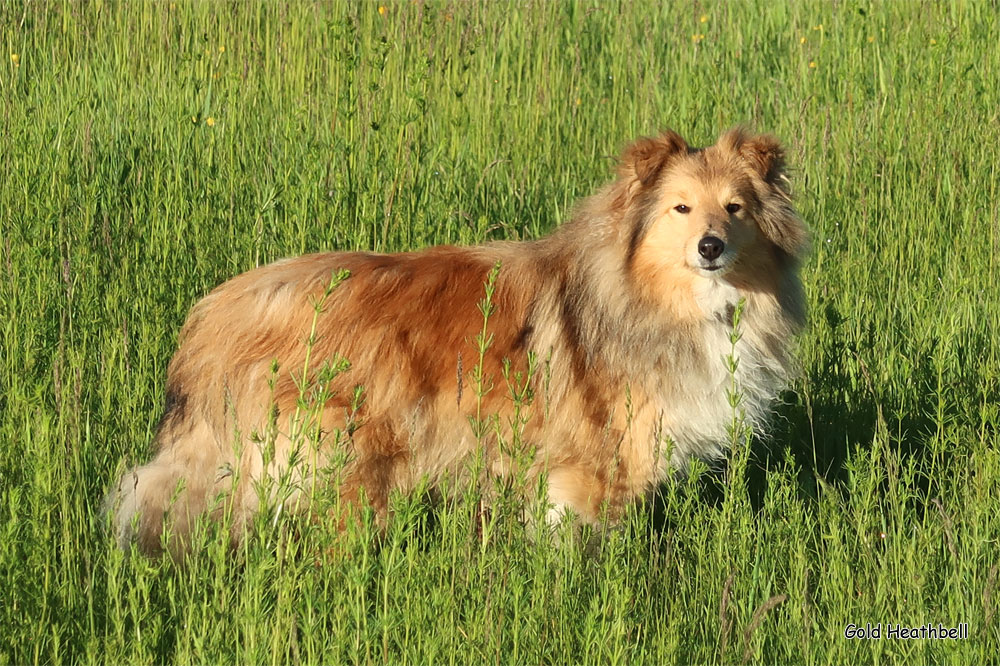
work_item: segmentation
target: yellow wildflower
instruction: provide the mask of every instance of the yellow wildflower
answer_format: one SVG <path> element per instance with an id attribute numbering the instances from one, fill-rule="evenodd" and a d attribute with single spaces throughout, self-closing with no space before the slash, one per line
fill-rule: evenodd
<path id="1" fill-rule="evenodd" d="M 220 45 L 218 48 L 218 50 L 220 54 L 225 52 L 226 48 L 224 45 Z"/>
<path id="2" fill-rule="evenodd" d="M 817 65 L 815 61 L 810 61 L 809 66 L 809 68 L 813 68 L 813 69 L 817 67 Z"/>
<path id="3" fill-rule="evenodd" d="M 800 44 L 804 44 L 806 43 L 806 39 L 805 37 L 801 37 L 800 40 Z"/>
<path id="4" fill-rule="evenodd" d="M 10 58 L 15 67 L 19 67 L 20 65 L 20 59 L 19 54 L 15 53 L 11 53 Z"/>
<path id="5" fill-rule="evenodd" d="M 706 23 L 708 20 L 708 16 L 703 14 L 704 15 L 701 15 L 699 20 L 701 24 L 702 23 Z"/>
<path id="6" fill-rule="evenodd" d="M 207 126 L 211 127 L 215 125 L 215 121 L 214 117 L 208 117 L 205 122 Z"/>
<path id="7" fill-rule="evenodd" d="M 934 38 L 930 39 L 930 43 L 932 46 L 937 44 L 937 43 L 936 39 L 932 39 Z"/>
<path id="8" fill-rule="evenodd" d="M 378 8 L 378 13 L 383 16 L 387 13 L 387 9 L 384 5 L 380 5 Z"/>

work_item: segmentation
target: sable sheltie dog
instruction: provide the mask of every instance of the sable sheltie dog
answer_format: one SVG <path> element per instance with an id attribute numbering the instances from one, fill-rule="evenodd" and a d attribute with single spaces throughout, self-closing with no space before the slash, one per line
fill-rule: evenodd
<path id="1" fill-rule="evenodd" d="M 230 515 L 234 540 L 241 538 L 260 503 L 262 481 L 291 477 L 297 490 L 283 499 L 286 509 L 311 510 L 308 489 L 334 459 L 342 462 L 336 494 L 348 508 L 366 502 L 383 518 L 392 492 L 467 474 L 471 455 L 481 455 L 489 472 L 503 477 L 515 464 L 502 444 L 505 427 L 533 451 L 526 478 L 546 483 L 550 517 L 569 512 L 584 523 L 617 516 L 628 502 L 647 494 L 690 457 L 712 458 L 724 455 L 735 411 L 727 397 L 735 379 L 744 421 L 759 430 L 791 372 L 790 343 L 805 321 L 804 299 L 797 273 L 808 232 L 790 202 L 783 150 L 775 138 L 734 129 L 709 148 L 693 149 L 674 131 L 636 141 L 621 156 L 616 179 L 580 204 L 571 220 L 543 239 L 468 247 L 446 246 L 399 254 L 325 253 L 287 259 L 247 272 L 219 286 L 192 308 L 167 371 L 166 409 L 155 439 L 156 458 L 125 473 L 107 499 L 121 545 L 136 541 L 141 551 L 185 553 L 197 517 Z M 294 417 L 303 411 L 304 391 L 320 401 L 313 436 L 294 435 Z M 493 283 L 484 355 L 476 341 L 485 324 L 481 305 L 490 272 L 499 263 Z M 516 408 L 507 384 L 519 371 L 533 400 Z M 495 414 L 494 426 L 475 434 L 469 417 Z M 734 349 L 731 336 L 738 307 L 740 337 Z M 350 275 L 331 291 L 332 276 L 342 270 Z M 731 374 L 725 358 L 734 351 L 739 367 Z M 345 358 L 339 373 L 319 368 Z M 476 390 L 480 380 L 494 390 Z"/>

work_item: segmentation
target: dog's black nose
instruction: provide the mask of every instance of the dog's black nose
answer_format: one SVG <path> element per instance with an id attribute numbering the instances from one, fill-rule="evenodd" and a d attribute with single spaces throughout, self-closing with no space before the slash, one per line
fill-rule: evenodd
<path id="1" fill-rule="evenodd" d="M 725 248 L 724 242 L 719 238 L 712 236 L 707 236 L 702 238 L 698 245 L 699 254 L 707 260 L 712 261 L 718 258 L 723 252 Z"/>

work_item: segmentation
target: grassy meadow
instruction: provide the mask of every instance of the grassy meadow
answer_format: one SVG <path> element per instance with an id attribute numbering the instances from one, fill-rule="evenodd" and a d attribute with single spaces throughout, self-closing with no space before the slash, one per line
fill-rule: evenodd
<path id="1" fill-rule="evenodd" d="M 6 0 L 0 11 L 0 663 L 706 663 L 991 663 L 1000 655 L 1000 52 L 1000 7 L 983 2 L 528 2 L 93 2 Z M 669 126 L 700 146 L 738 122 L 781 136 L 789 148 L 797 205 L 813 231 L 813 248 L 803 270 L 812 319 L 799 347 L 804 372 L 780 404 L 772 438 L 737 448 L 726 470 L 702 469 L 666 485 L 654 505 L 640 507 L 593 552 L 569 540 L 533 540 L 503 502 L 487 515 L 478 511 L 474 487 L 440 504 L 402 496 L 384 535 L 365 523 L 340 534 L 328 525 L 263 517 L 256 536 L 234 553 L 208 525 L 192 558 L 182 566 L 117 550 L 101 514 L 102 496 L 125 465 L 145 461 L 163 403 L 165 370 L 187 309 L 213 286 L 237 273 L 285 256 L 332 249 L 399 251 L 439 244 L 538 237 L 565 219 L 574 202 L 610 178 L 625 141 Z M 847 640 L 845 626 L 870 623 L 969 625 L 966 640 Z"/>

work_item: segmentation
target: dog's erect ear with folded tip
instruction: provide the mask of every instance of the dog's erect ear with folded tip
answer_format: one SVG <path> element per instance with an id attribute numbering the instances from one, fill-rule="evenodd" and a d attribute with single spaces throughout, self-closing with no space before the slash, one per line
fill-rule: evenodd
<path id="1" fill-rule="evenodd" d="M 653 183 L 664 168 L 668 164 L 676 157 L 688 154 L 690 149 L 685 140 L 675 132 L 670 130 L 666 130 L 656 137 L 643 137 L 630 144 L 624 151 L 620 160 L 618 171 L 619 177 L 625 180 L 634 179 L 642 186 L 647 186 Z"/>

